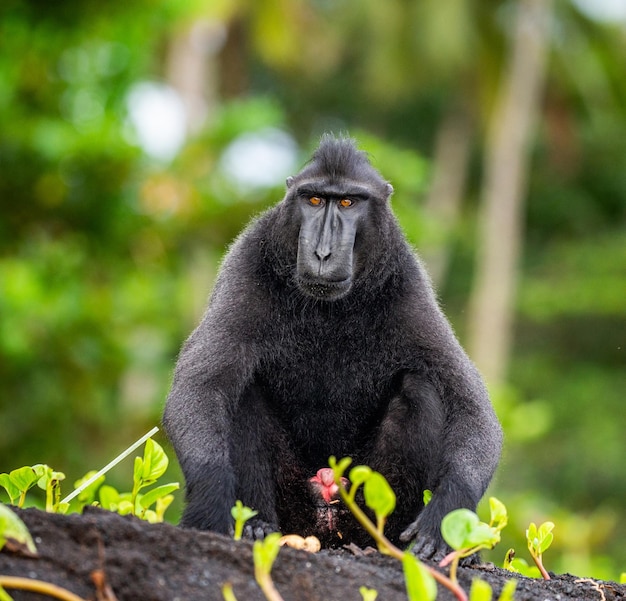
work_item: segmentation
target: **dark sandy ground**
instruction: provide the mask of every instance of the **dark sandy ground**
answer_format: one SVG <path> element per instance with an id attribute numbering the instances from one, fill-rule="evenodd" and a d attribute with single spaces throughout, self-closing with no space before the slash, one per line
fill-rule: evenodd
<path id="1" fill-rule="evenodd" d="M 264 597 L 254 580 L 252 546 L 248 541 L 236 542 L 216 534 L 184 530 L 165 524 L 152 525 L 130 516 L 124 517 L 102 510 L 90 508 L 82 515 L 52 515 L 31 508 L 19 512 L 37 544 L 39 557 L 29 558 L 5 549 L 0 555 L 0 576 L 20 576 L 39 579 L 59 585 L 88 600 L 109 601 L 103 588 L 94 586 L 93 574 L 104 576 L 118 601 L 222 601 L 221 586 L 229 581 L 239 601 L 263 601 Z M 402 570 L 397 560 L 377 554 L 357 555 L 348 551 L 323 551 L 315 555 L 289 548 L 282 548 L 271 573 L 276 587 L 286 601 L 361 601 L 360 586 L 378 590 L 378 601 L 406 600 Z M 601 601 L 626 600 L 626 585 L 582 579 L 569 575 L 557 575 L 550 582 L 519 577 L 515 601 Z M 459 582 L 466 591 L 474 578 L 479 577 L 489 582 L 497 594 L 512 574 L 490 565 L 459 569 Z M 15 601 L 40 601 L 50 597 L 7 589 Z M 438 601 L 453 600 L 452 594 L 440 589 Z"/>

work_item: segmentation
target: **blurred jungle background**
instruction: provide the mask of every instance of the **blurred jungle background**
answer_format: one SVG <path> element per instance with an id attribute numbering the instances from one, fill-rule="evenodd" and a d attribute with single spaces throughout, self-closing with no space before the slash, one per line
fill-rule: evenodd
<path id="1" fill-rule="evenodd" d="M 505 540 L 490 559 L 500 563 L 508 545 L 526 557 L 522 534 L 530 521 L 555 521 L 555 542 L 544 560 L 551 570 L 615 579 L 626 567 L 626 5 L 620 0 L 151 0 L 93 2 L 3 0 L 0 6 L 0 472 L 42 461 L 67 474 L 64 490 L 88 470 L 99 468 L 159 421 L 178 349 L 202 314 L 222 254 L 249 218 L 282 197 L 285 176 L 298 170 L 324 131 L 350 132 L 396 190 L 392 203 L 405 231 L 428 265 L 444 308 L 464 344 L 485 375 L 507 436 L 505 453 L 492 492 L 507 504 L 511 517 Z M 133 477 L 130 460 L 110 473 L 109 481 L 127 490 Z M 174 521 L 180 506 L 168 512 Z"/>

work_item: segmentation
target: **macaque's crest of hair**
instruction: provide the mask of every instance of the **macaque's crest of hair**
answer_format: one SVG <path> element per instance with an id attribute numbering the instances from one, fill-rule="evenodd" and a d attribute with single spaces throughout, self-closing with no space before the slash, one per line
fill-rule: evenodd
<path id="1" fill-rule="evenodd" d="M 371 164 L 366 153 L 357 149 L 355 140 L 345 137 L 336 137 L 330 134 L 325 134 L 322 138 L 320 145 L 313 154 L 310 161 L 303 171 L 299 174 L 299 178 L 317 177 L 322 176 L 328 178 L 330 184 L 344 180 L 368 182 L 380 192 L 381 197 L 385 198 L 393 191 L 391 187 Z"/>

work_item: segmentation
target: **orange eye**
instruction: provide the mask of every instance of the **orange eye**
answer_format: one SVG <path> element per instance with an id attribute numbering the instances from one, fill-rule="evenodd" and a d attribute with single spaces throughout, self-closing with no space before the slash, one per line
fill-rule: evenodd
<path id="1" fill-rule="evenodd" d="M 309 199 L 309 203 L 314 206 L 320 206 L 323 202 L 323 201 L 320 197 L 314 196 L 310 198 Z"/>
<path id="2" fill-rule="evenodd" d="M 345 208 L 350 207 L 353 203 L 353 201 L 347 198 L 343 198 L 345 199 L 340 200 L 340 205 Z"/>

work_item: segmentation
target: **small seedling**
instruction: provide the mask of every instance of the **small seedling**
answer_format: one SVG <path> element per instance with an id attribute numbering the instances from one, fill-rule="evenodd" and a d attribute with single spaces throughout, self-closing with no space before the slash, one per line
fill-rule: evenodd
<path id="1" fill-rule="evenodd" d="M 547 521 L 537 527 L 535 523 L 530 524 L 526 532 L 527 543 L 530 554 L 541 573 L 542 577 L 546 580 L 550 580 L 550 577 L 543 565 L 542 558 L 543 553 L 549 548 L 553 540 L 553 536 L 552 531 L 555 526 L 553 522 Z"/>
<path id="2" fill-rule="evenodd" d="M 374 589 L 370 589 L 362 585 L 359 590 L 363 601 L 376 601 L 378 596 L 378 592 Z"/>
<path id="3" fill-rule="evenodd" d="M 539 570 L 536 566 L 529 566 L 525 559 L 515 557 L 515 550 L 512 548 L 507 551 L 504 559 L 503 568 L 512 572 L 517 573 L 530 578 L 541 578 L 541 574 Z"/>
<path id="4" fill-rule="evenodd" d="M 46 492 L 46 504 L 45 508 L 47 512 L 56 513 L 66 513 L 69 507 L 68 502 L 61 502 L 61 483 L 65 478 L 65 473 L 55 471 L 47 465 L 43 464 L 38 464 L 31 467 L 38 476 L 37 485 Z"/>
<path id="5" fill-rule="evenodd" d="M 134 515 L 151 522 L 163 521 L 163 513 L 174 498 L 169 494 L 180 487 L 178 483 L 172 483 L 159 486 L 142 495 L 138 492 L 146 487 L 153 485 L 166 471 L 170 460 L 161 446 L 149 437 L 145 444 L 143 457 L 135 457 L 133 477 L 133 487 L 130 498 L 130 502 Z M 156 511 L 150 510 L 151 506 L 160 502 Z"/>
<path id="6" fill-rule="evenodd" d="M 145 444 L 143 457 L 135 457 L 133 479 L 133 487 L 131 495 L 131 500 L 134 504 L 137 500 L 140 490 L 155 483 L 165 472 L 168 466 L 169 461 L 162 447 L 152 439 L 148 439 Z"/>
<path id="7" fill-rule="evenodd" d="M 477 578 L 472 581 L 470 590 L 469 601 L 491 601 L 493 593 L 491 586 L 483 580 Z"/>
<path id="8" fill-rule="evenodd" d="M 90 486 L 96 480 L 105 474 L 155 434 L 160 429 L 156 426 L 128 447 L 105 466 L 95 473 L 90 477 L 83 480 L 81 485 L 66 497 L 61 501 L 68 504 L 72 499 L 80 494 L 82 490 Z"/>
<path id="9" fill-rule="evenodd" d="M 9 508 L 6 505 L 0 504 L 0 551 L 7 543 L 16 544 L 24 548 L 32 555 L 36 555 L 37 551 L 31 536 L 27 528 L 20 518 Z"/>
<path id="10" fill-rule="evenodd" d="M 283 601 L 282 597 L 275 587 L 271 577 L 271 573 L 272 567 L 280 549 L 280 542 L 281 534 L 277 532 L 266 535 L 264 540 L 256 540 L 253 546 L 253 555 L 256 581 L 268 601 Z"/>
<path id="11" fill-rule="evenodd" d="M 75 489 L 79 489 L 81 491 L 76 495 L 77 501 L 77 511 L 81 511 L 85 506 L 93 504 L 95 501 L 98 490 L 105 480 L 105 475 L 100 475 L 94 479 L 94 476 L 98 473 L 94 470 L 92 470 L 74 483 Z M 90 482 L 85 486 L 83 485 L 87 482 Z"/>
<path id="12" fill-rule="evenodd" d="M 426 568 L 422 562 L 418 561 L 416 557 L 410 553 L 404 553 L 402 560 L 408 599 L 411 601 L 434 601 L 437 596 L 437 589 L 435 580 L 430 571 Z"/>
<path id="13" fill-rule="evenodd" d="M 150 438 L 146 442 L 143 457 L 135 457 L 132 493 L 120 493 L 114 487 L 107 485 L 101 486 L 99 490 L 100 505 L 105 509 L 116 512 L 122 515 L 134 515 L 152 523 L 163 521 L 164 512 L 174 499 L 170 493 L 180 488 L 178 483 L 171 483 L 155 487 L 144 494 L 139 493 L 142 489 L 155 483 L 167 469 L 169 461 L 162 447 Z M 155 509 L 150 508 L 155 504 Z"/>
<path id="14" fill-rule="evenodd" d="M 69 506 L 66 502 L 61 502 L 61 493 L 60 482 L 66 478 L 64 473 L 55 471 L 46 464 L 37 464 L 32 466 L 25 466 L 7 473 L 0 474 L 0 484 L 6 491 L 12 504 L 22 507 L 25 501 L 26 493 L 36 485 L 46 492 L 46 511 L 54 513 L 65 513 Z"/>
<path id="15" fill-rule="evenodd" d="M 431 578 L 451 591 L 459 601 L 467 601 L 467 597 L 458 584 L 436 570 L 428 567 L 423 564 L 409 552 L 404 552 L 390 542 L 382 531 L 387 518 L 395 507 L 395 495 L 384 477 L 367 466 L 356 466 L 349 473 L 350 490 L 345 489 L 347 480 L 344 475 L 351 463 L 351 458 L 344 458 L 339 461 L 334 457 L 330 457 L 329 465 L 333 471 L 334 479 L 339 491 L 341 498 L 353 515 L 376 542 L 380 552 L 394 557 L 403 562 L 403 567 L 409 566 L 411 574 L 405 575 L 405 579 L 415 578 L 415 572 L 411 568 L 413 560 L 426 570 Z M 357 490 L 363 485 L 363 492 L 366 505 L 375 513 L 377 523 L 375 526 L 365 513 L 356 502 Z M 404 559 L 407 554 L 412 559 Z"/>
<path id="16" fill-rule="evenodd" d="M 227 582 L 222 587 L 222 595 L 225 601 L 237 601 L 237 599 L 234 593 L 231 583 Z"/>
<path id="17" fill-rule="evenodd" d="M 403 552 L 395 547 L 384 535 L 384 527 L 387 517 L 395 508 L 396 497 L 393 491 L 383 476 L 366 466 L 356 466 L 350 471 L 349 478 L 351 485 L 349 492 L 345 487 L 343 479 L 345 472 L 351 463 L 351 458 L 345 458 L 338 462 L 331 456 L 329 463 L 335 478 L 335 482 L 339 488 L 340 495 L 347 506 L 356 518 L 374 539 L 381 553 L 395 556 L 401 560 Z M 363 485 L 363 493 L 366 505 L 374 512 L 376 519 L 376 525 L 373 524 L 356 502 L 356 492 Z"/>
<path id="18" fill-rule="evenodd" d="M 231 510 L 231 515 L 235 521 L 234 528 L 234 540 L 241 540 L 245 523 L 254 516 L 258 514 L 258 512 L 246 506 L 239 500 L 237 500 L 234 507 Z"/>
<path id="19" fill-rule="evenodd" d="M 514 601 L 515 593 L 517 585 L 517 581 L 514 579 L 509 579 L 503 587 L 498 601 Z"/>
<path id="20" fill-rule="evenodd" d="M 37 484 L 38 478 L 37 474 L 32 466 L 25 466 L 6 473 L 0 474 L 0 484 L 6 491 L 10 499 L 10 503 L 19 507 L 23 507 L 27 491 Z"/>
<path id="21" fill-rule="evenodd" d="M 480 579 L 473 579 L 471 587 L 469 601 L 491 601 L 493 594 L 491 586 L 486 582 Z M 498 601 L 514 601 L 514 595 L 517 583 L 513 578 L 505 583 L 499 596 Z"/>
<path id="22" fill-rule="evenodd" d="M 442 535 L 445 541 L 454 550 L 440 562 L 441 567 L 450 564 L 450 579 L 456 583 L 456 572 L 461 559 L 468 557 L 481 550 L 493 548 L 500 540 L 500 532 L 506 525 L 508 521 L 506 508 L 495 496 L 489 499 L 491 515 L 489 524 L 480 521 L 479 517 L 474 512 L 463 508 L 455 510 L 446 515 L 442 521 L 441 528 Z"/>

